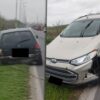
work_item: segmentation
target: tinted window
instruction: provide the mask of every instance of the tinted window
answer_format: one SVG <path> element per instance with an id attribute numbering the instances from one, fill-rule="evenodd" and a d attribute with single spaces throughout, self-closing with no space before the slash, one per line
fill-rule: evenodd
<path id="1" fill-rule="evenodd" d="M 15 32 L 7 33 L 3 34 L 2 38 L 2 42 L 5 47 L 6 47 L 10 46 L 8 47 L 12 46 L 10 47 L 14 46 L 12 47 L 19 45 L 20 43 L 21 47 L 28 47 L 35 44 L 35 39 L 30 31 L 19 31 Z"/>
<path id="2" fill-rule="evenodd" d="M 35 39 L 31 32 L 29 31 L 21 31 L 16 33 L 19 34 L 20 38 L 20 40 L 19 44 L 23 45 L 21 46 L 23 47 L 27 46 L 25 47 L 33 46 L 35 43 Z"/>
<path id="3" fill-rule="evenodd" d="M 17 32 L 19 35 L 22 41 L 24 38 L 24 40 L 27 39 L 32 39 L 33 36 L 31 32 L 29 31 L 21 31 Z"/>
<path id="4" fill-rule="evenodd" d="M 8 45 L 12 46 L 18 42 L 19 40 L 19 35 L 15 32 L 10 32 L 12 33 L 7 33 L 3 34 L 2 38 L 2 42 L 4 46 L 10 46 Z"/>

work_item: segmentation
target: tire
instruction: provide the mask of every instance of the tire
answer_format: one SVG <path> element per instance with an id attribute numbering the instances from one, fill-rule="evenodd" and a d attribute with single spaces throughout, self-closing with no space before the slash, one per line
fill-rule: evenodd
<path id="1" fill-rule="evenodd" d="M 99 77 L 100 79 L 100 58 L 98 56 L 97 59 L 97 70 L 96 68 L 97 74 Z"/>
<path id="2" fill-rule="evenodd" d="M 42 57 L 41 57 L 37 60 L 36 61 L 36 65 L 43 65 Z"/>
<path id="3" fill-rule="evenodd" d="M 27 64 L 30 65 L 42 65 L 43 64 L 42 59 L 42 58 L 37 59 L 39 60 L 35 60 L 31 59 L 30 62 L 29 60 Z"/>
<path id="4" fill-rule="evenodd" d="M 96 58 L 95 56 L 93 60 L 92 69 L 91 67 L 92 73 L 93 73 L 100 77 L 100 59 L 97 55 Z"/>
<path id="5" fill-rule="evenodd" d="M 42 59 L 35 61 L 37 62 L 36 65 L 42 65 L 43 64 Z"/>

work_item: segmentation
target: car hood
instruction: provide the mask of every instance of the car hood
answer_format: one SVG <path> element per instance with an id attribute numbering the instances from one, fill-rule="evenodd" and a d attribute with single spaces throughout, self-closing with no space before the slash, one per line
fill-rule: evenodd
<path id="1" fill-rule="evenodd" d="M 86 37 L 72 38 L 65 38 L 58 36 L 57 38 L 50 43 L 47 47 L 47 55 L 46 53 L 47 58 L 51 58 L 62 59 L 70 59 L 68 60 L 76 58 L 92 51 L 92 49 L 96 49 L 94 47 L 95 44 L 96 46 L 95 42 L 93 42 L 95 38 L 96 37 Z"/>

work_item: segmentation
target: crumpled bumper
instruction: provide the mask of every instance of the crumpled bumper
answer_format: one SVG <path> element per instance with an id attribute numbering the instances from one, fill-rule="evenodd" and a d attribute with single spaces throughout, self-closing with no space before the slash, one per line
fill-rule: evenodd
<path id="1" fill-rule="evenodd" d="M 62 82 L 70 84 L 81 84 L 85 83 L 98 79 L 98 78 L 99 77 L 94 74 L 89 72 L 89 71 L 91 68 L 93 62 L 92 61 L 92 60 L 88 62 L 79 66 L 74 66 L 69 64 L 63 63 L 65 64 L 54 64 L 50 62 L 48 62 L 50 63 L 46 62 L 46 76 L 48 77 L 52 76 L 58 78 L 58 79 L 62 79 Z M 67 66 L 65 67 L 60 66 L 62 67 L 58 66 L 60 65 Z"/>

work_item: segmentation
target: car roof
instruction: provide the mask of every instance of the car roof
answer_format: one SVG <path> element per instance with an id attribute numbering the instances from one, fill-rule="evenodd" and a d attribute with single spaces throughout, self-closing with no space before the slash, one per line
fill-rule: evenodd
<path id="1" fill-rule="evenodd" d="M 75 20 L 77 21 L 81 20 L 94 19 L 100 19 L 100 13 L 93 13 L 86 15 L 82 16 Z"/>
<path id="2" fill-rule="evenodd" d="M 27 28 L 16 28 L 4 30 L 0 31 L 0 36 L 7 33 L 11 32 L 22 31 L 31 31 L 32 33 L 32 35 L 35 30 L 29 27 Z"/>
<path id="3" fill-rule="evenodd" d="M 0 31 L 0 33 L 6 33 L 19 31 L 31 31 L 31 28 L 16 28 L 12 29 L 9 29 Z"/>

